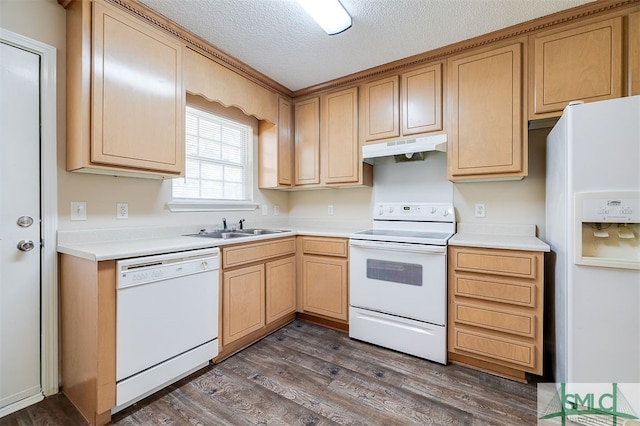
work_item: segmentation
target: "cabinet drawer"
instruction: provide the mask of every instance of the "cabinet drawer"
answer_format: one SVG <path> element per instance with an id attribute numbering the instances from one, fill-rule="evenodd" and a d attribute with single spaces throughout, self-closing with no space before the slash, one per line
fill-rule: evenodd
<path id="1" fill-rule="evenodd" d="M 535 324 L 536 320 L 535 315 L 523 312 L 503 310 L 487 306 L 459 303 L 454 303 L 454 321 L 465 324 L 507 333 L 514 334 L 530 338 L 535 338 Z"/>
<path id="2" fill-rule="evenodd" d="M 501 338 L 486 334 L 473 332 L 462 329 L 456 329 L 454 336 L 454 347 L 458 350 L 470 352 L 496 360 L 527 367 L 531 369 L 535 367 L 535 345 L 524 343 L 519 341 L 506 338 Z"/>
<path id="3" fill-rule="evenodd" d="M 454 268 L 459 271 L 466 271 L 484 273 L 533 279 L 537 279 L 537 257 L 534 253 L 528 252 L 504 250 L 497 250 L 485 251 L 477 249 L 465 249 L 453 249 L 453 258 Z"/>
<path id="4" fill-rule="evenodd" d="M 348 240 L 339 238 L 304 237 L 302 239 L 302 249 L 304 254 L 312 254 L 328 256 L 347 257 L 348 253 Z"/>
<path id="5" fill-rule="evenodd" d="M 456 296 L 461 296 L 484 300 L 530 307 L 536 307 L 536 288 L 533 283 L 510 281 L 504 281 L 485 276 L 480 277 L 476 276 L 460 274 L 456 274 L 453 278 L 453 291 Z"/>
<path id="6" fill-rule="evenodd" d="M 223 269 L 251 263 L 281 256 L 295 254 L 295 238 L 285 238 L 283 239 L 267 240 L 260 242 L 227 247 L 222 247 L 222 265 Z"/>

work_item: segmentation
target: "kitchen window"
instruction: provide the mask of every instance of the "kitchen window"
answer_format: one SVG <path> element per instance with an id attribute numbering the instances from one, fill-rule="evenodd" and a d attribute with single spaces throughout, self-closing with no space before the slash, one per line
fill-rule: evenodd
<path id="1" fill-rule="evenodd" d="M 253 129 L 251 125 L 187 105 L 185 121 L 185 156 L 186 168 L 184 177 L 172 180 L 172 201 L 170 205 L 171 210 L 206 210 L 255 208 L 255 204 L 250 204 L 253 192 L 252 177 L 252 151 Z"/>

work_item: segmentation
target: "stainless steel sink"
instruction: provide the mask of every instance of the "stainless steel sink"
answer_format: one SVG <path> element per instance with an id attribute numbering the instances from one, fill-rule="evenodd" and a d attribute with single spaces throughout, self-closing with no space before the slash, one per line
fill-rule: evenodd
<path id="1" fill-rule="evenodd" d="M 274 234 L 286 232 L 290 231 L 286 230 L 264 229 L 254 228 L 246 228 L 248 229 L 239 230 L 235 231 L 241 233 L 245 233 L 253 235 L 261 235 Z"/>
<path id="2" fill-rule="evenodd" d="M 186 236 L 192 236 L 208 238 L 226 239 L 245 238 L 260 235 L 264 235 L 275 234 L 279 233 L 288 232 L 287 230 L 259 229 L 249 228 L 251 229 L 247 229 L 232 231 L 218 231 L 204 232 L 202 231 L 196 234 L 189 234 Z"/>

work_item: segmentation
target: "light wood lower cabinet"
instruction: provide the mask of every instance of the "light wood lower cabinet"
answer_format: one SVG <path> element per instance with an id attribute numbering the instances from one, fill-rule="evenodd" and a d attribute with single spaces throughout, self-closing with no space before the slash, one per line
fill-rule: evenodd
<path id="1" fill-rule="evenodd" d="M 294 255 L 286 258 L 265 263 L 266 303 L 266 323 L 269 324 L 296 311 L 296 261 Z"/>
<path id="2" fill-rule="evenodd" d="M 254 342 L 291 321 L 295 318 L 296 304 L 296 242 L 294 237 L 287 237 L 221 247 L 222 264 L 221 349 L 216 361 L 223 359 Z"/>
<path id="3" fill-rule="evenodd" d="M 543 252 L 490 249 L 450 246 L 449 251 L 448 311 L 449 321 L 448 351 L 450 360 L 521 381 L 526 379 L 525 373 L 543 374 L 543 298 L 544 294 L 543 273 Z"/>
<path id="4" fill-rule="evenodd" d="M 233 342 L 265 326 L 265 273 L 264 264 L 223 272 L 223 286 L 222 290 L 223 296 L 222 308 L 223 316 L 223 330 L 222 339 L 223 345 Z"/>
<path id="5" fill-rule="evenodd" d="M 109 423 L 111 416 L 111 410 L 116 404 L 116 266 L 114 260 L 97 262 L 68 255 L 60 254 L 60 330 L 62 391 L 88 422 L 92 425 L 103 425 Z"/>
<path id="6" fill-rule="evenodd" d="M 335 322 L 346 324 L 348 320 L 348 239 L 338 238 L 312 237 L 300 237 L 301 251 L 301 275 L 300 280 L 302 302 L 300 308 L 305 314 L 317 315 Z"/>

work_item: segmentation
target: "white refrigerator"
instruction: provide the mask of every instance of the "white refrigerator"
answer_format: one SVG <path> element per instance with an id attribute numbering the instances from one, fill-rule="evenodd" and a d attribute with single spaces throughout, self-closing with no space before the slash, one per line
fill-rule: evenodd
<path id="1" fill-rule="evenodd" d="M 546 238 L 551 248 L 547 285 L 553 296 L 555 306 L 545 307 L 552 310 L 555 335 L 553 365 L 554 381 L 560 383 L 640 383 L 640 101 L 640 95 L 612 100 L 567 106 L 558 122 L 547 137 L 546 188 Z"/>

